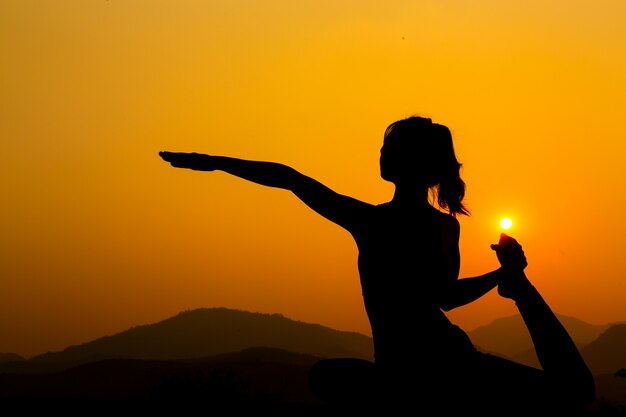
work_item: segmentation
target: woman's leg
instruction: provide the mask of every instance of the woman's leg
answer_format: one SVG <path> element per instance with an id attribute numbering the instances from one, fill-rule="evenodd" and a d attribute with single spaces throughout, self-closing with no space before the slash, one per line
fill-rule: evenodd
<path id="1" fill-rule="evenodd" d="M 508 274 L 499 285 L 499 291 L 500 295 L 514 300 L 531 336 L 538 359 L 545 374 L 547 388 L 554 397 L 559 399 L 562 403 L 579 409 L 588 407 L 595 398 L 595 383 L 592 374 L 583 359 L 577 347 L 562 324 L 537 290 L 528 280 L 523 271 Z"/>

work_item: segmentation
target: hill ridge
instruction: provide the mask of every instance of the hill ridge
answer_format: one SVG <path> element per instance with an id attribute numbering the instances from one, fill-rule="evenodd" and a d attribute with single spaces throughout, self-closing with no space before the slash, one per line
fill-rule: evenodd
<path id="1" fill-rule="evenodd" d="M 355 357 L 373 360 L 373 342 L 371 337 L 355 332 L 337 330 L 323 325 L 295 320 L 278 313 L 259 313 L 223 307 L 204 307 L 182 311 L 161 321 L 134 326 L 115 334 L 103 336 L 81 344 L 69 346 L 61 351 L 44 353 L 33 357 L 16 366 L 36 368 L 38 363 L 43 366 L 57 364 L 68 366 L 97 360 L 117 358 L 174 360 L 179 359 L 189 359 L 239 351 L 251 347 L 271 347 L 293 352 L 310 354 L 320 357 Z M 0 365 L 0 372 L 9 364 Z"/>

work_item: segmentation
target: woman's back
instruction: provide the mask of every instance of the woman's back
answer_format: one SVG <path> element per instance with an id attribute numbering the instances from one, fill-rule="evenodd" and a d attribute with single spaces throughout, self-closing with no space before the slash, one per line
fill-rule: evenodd
<path id="1" fill-rule="evenodd" d="M 431 206 L 407 207 L 386 203 L 374 207 L 354 234 L 359 250 L 358 262 L 365 307 L 371 323 L 377 363 L 382 364 L 398 359 L 404 361 L 406 356 L 450 354 L 446 350 L 451 346 L 458 347 L 458 343 L 450 344 L 452 337 L 455 341 L 463 332 L 451 323 L 440 308 L 441 295 L 449 283 L 457 278 L 454 265 L 458 263 L 448 245 L 450 240 L 457 241 L 446 235 L 454 218 L 435 209 Z M 471 349 L 471 343 L 462 343 L 462 350 Z"/>

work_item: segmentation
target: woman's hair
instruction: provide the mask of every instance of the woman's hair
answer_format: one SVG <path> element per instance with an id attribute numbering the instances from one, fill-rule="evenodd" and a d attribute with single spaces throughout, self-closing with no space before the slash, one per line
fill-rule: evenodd
<path id="1" fill-rule="evenodd" d="M 396 121 L 388 126 L 384 135 L 385 140 L 392 136 L 400 148 L 404 160 L 414 166 L 419 175 L 423 177 L 427 185 L 433 192 L 439 206 L 448 210 L 450 214 L 454 216 L 458 214 L 469 215 L 469 212 L 462 202 L 465 196 L 465 183 L 460 176 L 460 169 L 462 165 L 458 161 L 455 154 L 451 132 L 446 126 L 440 124 L 432 123 L 431 119 L 417 116 L 412 116 Z"/>

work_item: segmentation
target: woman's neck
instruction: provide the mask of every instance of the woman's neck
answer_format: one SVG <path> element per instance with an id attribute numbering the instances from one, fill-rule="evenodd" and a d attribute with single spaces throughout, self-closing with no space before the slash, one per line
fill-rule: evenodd
<path id="1" fill-rule="evenodd" d="M 419 208 L 432 207 L 428 200 L 428 188 L 417 186 L 402 186 L 396 185 L 394 195 L 390 203 L 395 206 L 402 207 Z"/>

